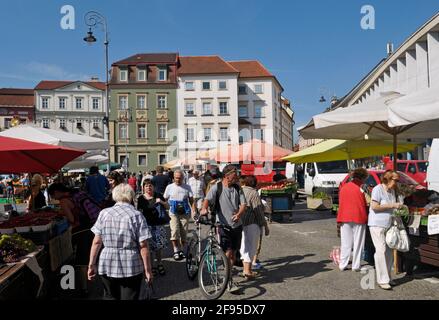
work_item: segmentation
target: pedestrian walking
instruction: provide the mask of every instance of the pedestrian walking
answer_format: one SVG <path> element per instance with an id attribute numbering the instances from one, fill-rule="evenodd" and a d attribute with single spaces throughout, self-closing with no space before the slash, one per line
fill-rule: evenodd
<path id="1" fill-rule="evenodd" d="M 164 169 L 162 166 L 157 166 L 156 170 L 156 174 L 153 178 L 152 181 L 152 185 L 153 183 L 156 192 L 162 195 L 163 195 L 165 191 L 167 186 L 174 181 L 167 175 L 163 175 Z"/>
<path id="2" fill-rule="evenodd" d="M 194 200 L 194 204 L 193 209 L 194 213 L 200 210 L 201 210 L 203 201 L 205 196 L 204 189 L 205 191 L 205 186 L 204 181 L 200 176 L 200 174 L 198 170 L 193 171 L 193 175 L 189 180 L 189 186 L 190 186 L 193 193 Z"/>
<path id="3" fill-rule="evenodd" d="M 136 194 L 137 185 L 137 181 L 136 174 L 134 173 L 129 173 L 128 176 L 128 183 L 131 187 Z"/>
<path id="4" fill-rule="evenodd" d="M 92 166 L 89 171 L 89 175 L 86 180 L 86 191 L 97 203 L 102 204 L 106 198 L 110 187 L 109 183 L 106 177 L 105 177 L 99 173 L 99 168 L 96 166 Z"/>
<path id="5" fill-rule="evenodd" d="M 391 226 L 393 210 L 400 209 L 403 205 L 403 199 L 397 195 L 397 187 L 400 177 L 398 173 L 394 171 L 386 171 L 382 178 L 382 183 L 376 186 L 372 191 L 371 200 L 371 204 L 369 212 L 369 219 L 368 223 L 371 235 L 375 248 L 375 253 L 374 257 L 376 270 L 377 282 L 382 289 L 391 290 L 393 282 L 391 280 L 391 269 L 393 262 L 393 253 L 386 243 L 386 232 Z"/>
<path id="6" fill-rule="evenodd" d="M 243 191 L 237 184 L 238 180 L 237 169 L 234 165 L 227 165 L 223 170 L 223 179 L 212 186 L 211 187 L 203 203 L 201 214 L 207 216 L 209 205 L 212 209 L 211 212 L 221 225 L 218 229 L 220 240 L 220 244 L 230 262 L 230 266 L 234 266 L 235 262 L 236 252 L 241 248 L 242 228 L 241 218 L 246 210 L 246 200 Z M 232 276 L 228 290 L 232 293 L 239 291 L 239 287 L 233 281 Z"/>
<path id="7" fill-rule="evenodd" d="M 113 171 L 108 174 L 107 178 L 110 186 L 110 191 L 106 198 L 102 207 L 105 208 L 111 207 L 116 204 L 112 196 L 112 191 L 113 191 L 115 187 L 124 182 L 124 178 L 123 177 L 120 173 L 116 171 Z"/>
<path id="8" fill-rule="evenodd" d="M 138 300 L 144 277 L 149 284 L 153 280 L 148 241 L 151 236 L 145 217 L 131 205 L 135 194 L 130 185 L 124 183 L 115 187 L 112 192 L 116 205 L 102 211 L 92 229 L 94 236 L 88 267 L 88 279 L 93 281 L 98 273 L 101 278 L 104 289 L 104 299 L 113 300 Z"/>
<path id="9" fill-rule="evenodd" d="M 164 227 L 169 221 L 169 217 L 165 211 L 170 207 L 163 197 L 163 196 L 155 192 L 151 180 L 145 180 L 143 184 L 143 193 L 138 198 L 137 205 L 137 209 L 142 212 L 146 219 L 152 236 L 149 241 L 151 256 L 154 252 L 157 263 L 154 267 L 154 259 L 151 259 L 153 265 L 152 272 L 155 277 L 158 274 L 165 275 L 166 271 L 162 262 L 162 250 L 167 247 L 167 235 Z"/>
<path id="10" fill-rule="evenodd" d="M 137 175 L 137 192 L 142 193 L 142 186 L 143 174 L 140 170 Z"/>
<path id="11" fill-rule="evenodd" d="M 174 183 L 167 186 L 163 196 L 168 202 L 170 206 L 169 212 L 171 219 L 170 223 L 171 235 L 171 240 L 174 252 L 173 258 L 177 261 L 185 258 L 183 251 L 186 242 L 186 238 L 188 230 L 189 219 L 191 214 L 191 207 L 193 204 L 193 194 L 189 185 L 183 184 L 183 173 L 180 169 L 174 172 Z"/>
<path id="12" fill-rule="evenodd" d="M 264 213 L 264 207 L 260 197 L 256 189 L 257 184 L 257 180 L 255 176 L 242 176 L 240 180 L 241 187 L 245 197 L 247 205 L 247 209 L 241 219 L 243 227 L 241 246 L 240 250 L 241 260 L 243 260 L 243 276 L 248 280 L 254 279 L 258 274 L 252 271 L 252 263 L 256 255 L 258 243 L 261 235 L 261 231 L 264 226 L 266 235 L 269 233 L 268 226 Z"/>
<path id="13" fill-rule="evenodd" d="M 367 222 L 367 204 L 364 192 L 361 188 L 368 176 L 367 170 L 363 168 L 358 168 L 353 171 L 352 176 L 353 180 L 342 187 L 339 196 L 339 209 L 336 222 L 341 224 L 340 230 L 341 242 L 341 247 L 339 269 L 343 272 L 348 266 L 352 251 L 352 270 L 357 272 L 360 271 L 362 253 L 364 248 Z"/>

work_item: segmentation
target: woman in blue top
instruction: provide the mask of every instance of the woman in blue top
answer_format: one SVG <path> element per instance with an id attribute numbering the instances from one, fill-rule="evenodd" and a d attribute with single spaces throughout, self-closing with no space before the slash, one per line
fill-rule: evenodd
<path id="1" fill-rule="evenodd" d="M 371 204 L 369 213 L 368 224 L 373 242 L 376 250 L 374 257 L 378 285 L 383 289 L 390 290 L 392 282 L 390 277 L 393 260 L 392 250 L 386 245 L 386 232 L 391 225 L 393 211 L 402 207 L 403 203 L 403 197 L 398 197 L 397 184 L 400 178 L 398 173 L 393 171 L 386 171 L 382 178 L 382 183 L 378 185 L 373 189 L 371 197 Z"/>

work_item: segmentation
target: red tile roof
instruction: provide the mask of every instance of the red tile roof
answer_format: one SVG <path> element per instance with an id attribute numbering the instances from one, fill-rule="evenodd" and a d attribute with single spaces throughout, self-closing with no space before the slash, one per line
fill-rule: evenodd
<path id="1" fill-rule="evenodd" d="M 34 89 L 26 89 L 6 88 L 2 88 L 0 91 L 0 106 L 13 106 L 34 107 Z"/>
<path id="2" fill-rule="evenodd" d="M 228 63 L 238 70 L 239 70 L 240 74 L 239 77 L 242 78 L 247 78 L 270 77 L 274 77 L 259 61 L 253 60 L 249 60 L 251 61 L 229 61 Z"/>
<path id="3" fill-rule="evenodd" d="M 140 53 L 118 61 L 113 63 L 112 65 L 127 65 L 148 64 L 176 64 L 178 60 L 178 53 Z"/>
<path id="4" fill-rule="evenodd" d="M 179 75 L 202 74 L 209 74 L 238 73 L 240 72 L 228 63 L 218 56 L 187 56 L 185 57 L 180 57 L 180 67 L 178 71 Z"/>
<path id="5" fill-rule="evenodd" d="M 105 90 L 106 86 L 105 83 L 101 82 L 89 81 L 88 82 L 84 81 L 41 81 L 35 88 L 35 90 L 51 90 L 61 88 L 63 87 L 77 82 L 86 84 L 100 90 Z"/>

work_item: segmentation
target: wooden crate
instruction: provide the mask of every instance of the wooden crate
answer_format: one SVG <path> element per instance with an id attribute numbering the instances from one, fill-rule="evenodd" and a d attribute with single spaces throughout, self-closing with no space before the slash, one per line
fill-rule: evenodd
<path id="1" fill-rule="evenodd" d="M 332 209 L 333 204 L 332 199 L 320 199 L 309 197 L 307 197 L 307 207 L 308 209 L 317 210 L 327 210 Z"/>

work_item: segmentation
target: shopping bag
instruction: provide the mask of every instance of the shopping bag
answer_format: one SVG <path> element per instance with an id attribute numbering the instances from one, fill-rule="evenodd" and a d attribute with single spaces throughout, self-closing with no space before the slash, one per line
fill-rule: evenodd
<path id="1" fill-rule="evenodd" d="M 340 247 L 334 247 L 330 253 L 330 259 L 333 261 L 334 265 L 338 267 L 340 262 L 340 251 L 341 251 Z"/>
<path id="2" fill-rule="evenodd" d="M 389 248 L 402 252 L 408 252 L 410 248 L 410 242 L 406 231 L 400 217 L 393 217 L 392 226 L 387 230 L 386 235 L 386 243 Z"/>

